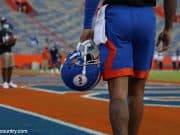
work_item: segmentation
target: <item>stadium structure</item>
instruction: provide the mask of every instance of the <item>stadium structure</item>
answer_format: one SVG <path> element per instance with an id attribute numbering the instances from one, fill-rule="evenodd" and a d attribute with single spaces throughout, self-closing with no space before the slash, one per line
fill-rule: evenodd
<path id="1" fill-rule="evenodd" d="M 21 12 L 18 8 L 16 2 L 20 0 L 0 0 L 0 16 L 3 16 L 12 23 L 14 28 L 14 32 L 18 37 L 16 45 L 13 49 L 16 55 L 15 58 L 17 62 L 17 67 L 23 67 L 23 65 L 31 64 L 33 60 L 41 63 L 41 56 L 40 54 L 45 43 L 45 39 L 50 39 L 48 40 L 53 44 L 58 42 L 58 46 L 63 54 L 70 48 L 74 48 L 78 41 L 82 29 L 83 15 L 83 9 L 82 11 L 83 4 L 83 0 L 52 0 L 54 1 L 46 0 L 22 0 L 21 2 L 25 3 L 26 8 L 26 12 Z M 166 58 L 166 63 L 171 62 L 171 56 L 180 51 L 180 21 L 179 17 L 180 7 L 177 7 L 177 15 L 175 19 L 175 23 L 173 29 L 174 33 L 170 49 L 167 53 L 163 54 Z M 159 33 L 162 29 L 164 21 L 162 5 L 162 0 L 158 0 L 155 10 L 157 14 L 157 33 Z M 34 45 L 35 46 L 30 45 L 30 41 L 34 38 L 38 40 L 38 44 Z M 22 58 L 25 58 L 24 61 Z M 180 1 L 176 2 L 180 3 Z"/>

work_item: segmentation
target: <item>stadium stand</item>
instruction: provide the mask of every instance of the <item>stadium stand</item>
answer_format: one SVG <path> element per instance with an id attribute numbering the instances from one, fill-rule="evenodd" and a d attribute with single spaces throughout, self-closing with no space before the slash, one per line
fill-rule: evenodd
<path id="1" fill-rule="evenodd" d="M 82 4 L 82 0 L 52 0 L 54 1 L 46 0 L 27 0 L 29 4 L 36 13 L 37 14 L 24 14 L 13 10 L 7 1 L 12 1 L 10 0 L 0 0 L 0 16 L 5 16 L 13 25 L 15 29 L 14 30 L 18 37 L 17 44 L 13 49 L 16 54 L 28 54 L 30 55 L 35 54 L 39 54 L 42 50 L 44 43 L 44 39 L 48 38 L 51 42 L 58 41 L 59 43 L 59 47 L 65 49 L 65 50 L 69 48 L 74 48 L 79 39 L 79 36 L 82 29 L 82 20 L 83 22 L 82 14 L 83 14 L 80 10 L 80 5 Z M 164 54 L 166 56 L 172 56 L 176 50 L 180 48 L 180 23 L 175 23 L 173 31 L 175 32 L 173 37 L 172 44 L 168 53 Z M 27 46 L 31 36 L 36 36 L 39 42 L 39 46 L 34 47 Z M 162 28 L 164 21 L 162 17 L 157 15 L 157 33 L 159 33 Z M 158 6 L 162 6 L 162 0 L 158 0 Z M 180 7 L 177 8 L 178 16 L 180 11 Z"/>

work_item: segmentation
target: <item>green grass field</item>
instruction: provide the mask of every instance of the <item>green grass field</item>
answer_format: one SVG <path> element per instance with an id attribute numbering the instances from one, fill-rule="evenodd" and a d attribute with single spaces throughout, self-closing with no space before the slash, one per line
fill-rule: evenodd
<path id="1" fill-rule="evenodd" d="M 176 70 L 178 71 L 168 70 L 162 70 L 164 71 L 160 70 L 162 71 L 158 70 L 151 70 L 150 75 L 148 79 L 149 80 L 160 81 L 175 82 L 180 84 L 180 71 Z"/>

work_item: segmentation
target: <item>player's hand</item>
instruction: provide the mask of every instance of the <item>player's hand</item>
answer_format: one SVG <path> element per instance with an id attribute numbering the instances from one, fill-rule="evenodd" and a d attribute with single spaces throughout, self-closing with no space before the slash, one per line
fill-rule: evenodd
<path id="1" fill-rule="evenodd" d="M 168 50 L 169 48 L 172 35 L 172 30 L 167 31 L 165 30 L 161 32 L 158 36 L 157 43 L 156 42 L 156 47 L 158 52 L 164 52 Z"/>
<path id="2" fill-rule="evenodd" d="M 89 39 L 93 39 L 93 30 L 91 29 L 84 29 L 81 34 L 80 37 L 80 42 L 82 42 Z"/>

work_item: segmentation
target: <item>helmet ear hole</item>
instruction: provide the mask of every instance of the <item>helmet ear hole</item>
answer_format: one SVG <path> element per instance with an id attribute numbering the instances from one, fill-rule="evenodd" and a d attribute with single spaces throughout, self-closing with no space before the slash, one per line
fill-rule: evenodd
<path id="1" fill-rule="evenodd" d="M 86 56 L 88 63 L 93 63 L 94 59 L 95 59 L 93 55 L 90 53 L 89 52 Z"/>

